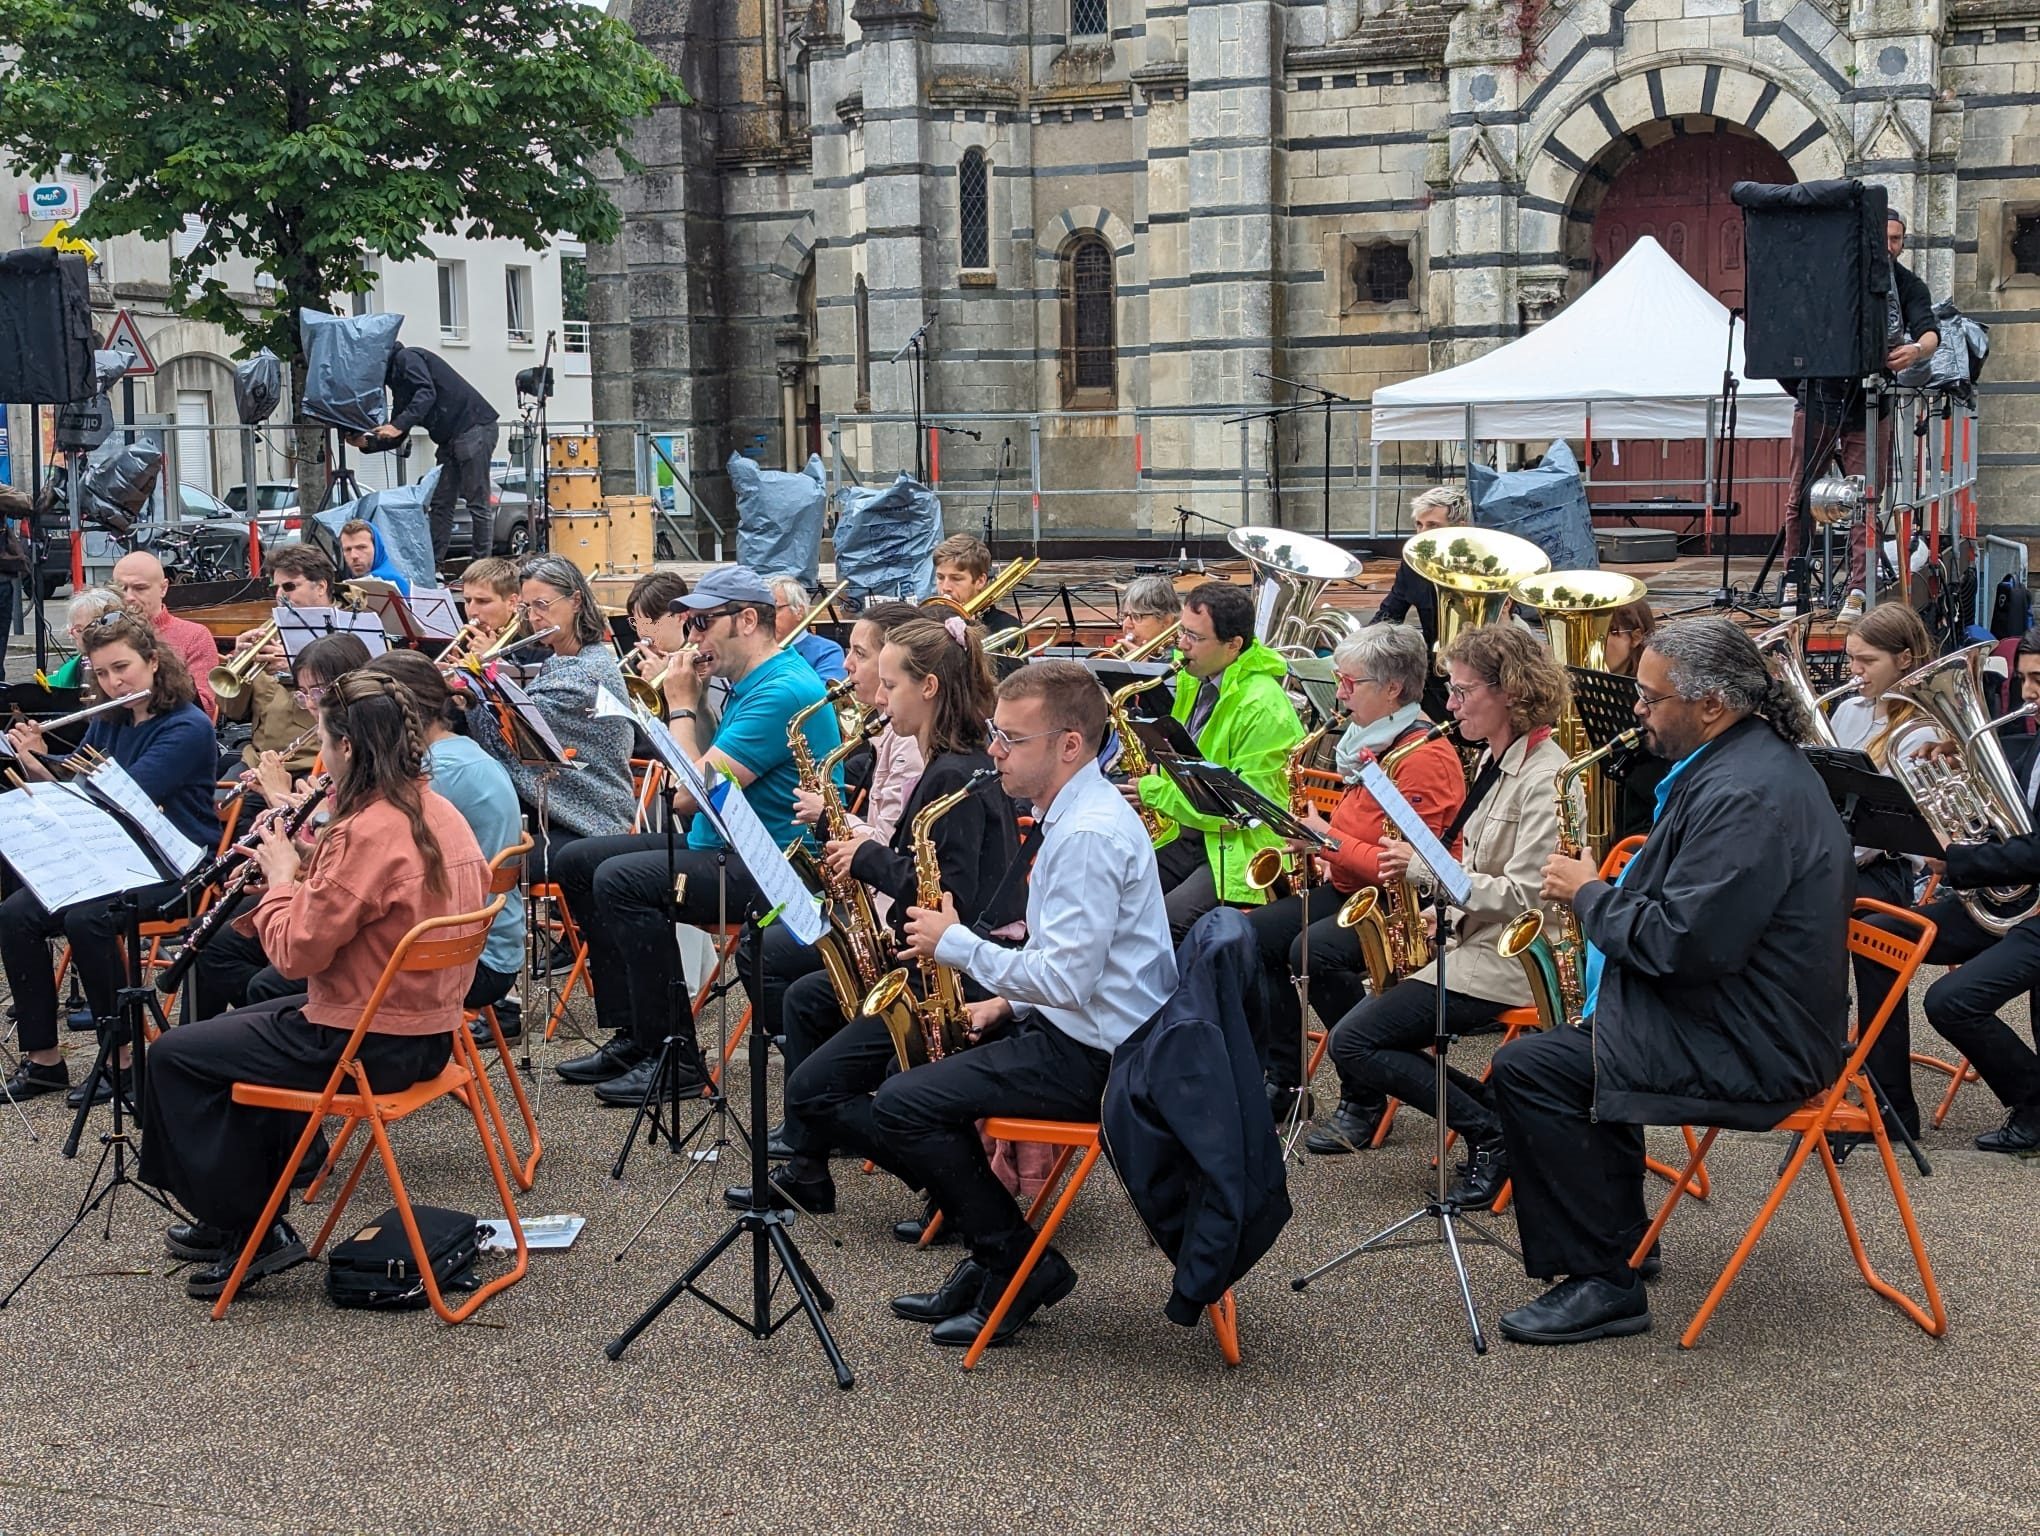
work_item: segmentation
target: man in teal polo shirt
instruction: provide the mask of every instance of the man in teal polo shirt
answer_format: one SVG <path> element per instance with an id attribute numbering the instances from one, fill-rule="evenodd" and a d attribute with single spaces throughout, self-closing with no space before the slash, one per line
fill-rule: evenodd
<path id="1" fill-rule="evenodd" d="M 595 1083 L 604 1103 L 635 1107 L 652 1087 L 654 1061 L 667 1034 L 681 1037 L 678 1066 L 682 1093 L 707 1081 L 707 1069 L 693 1035 L 691 1008 L 672 924 L 713 925 L 724 912 L 732 923 L 743 920 L 758 888 L 740 859 L 719 860 L 722 838 L 682 789 L 674 795 L 675 813 L 692 818 L 683 845 L 669 857 L 662 834 L 581 839 L 555 858 L 553 870 L 587 945 L 598 1018 L 611 1036 L 596 1052 L 558 1067 L 567 1081 Z M 680 659 L 662 678 L 672 734 L 711 782 L 725 775 L 735 780 L 778 848 L 808 835 L 793 819 L 793 793 L 799 781 L 787 733 L 791 716 L 825 696 L 813 667 L 773 639 L 774 598 L 767 584 L 743 566 L 713 567 L 673 609 L 684 614 L 702 666 Z M 708 676 L 724 678 L 731 690 L 708 749 L 698 753 L 697 721 Z M 802 729 L 817 762 L 842 741 L 833 710 L 810 714 Z M 719 877 L 726 879 L 726 906 L 719 898 Z"/>

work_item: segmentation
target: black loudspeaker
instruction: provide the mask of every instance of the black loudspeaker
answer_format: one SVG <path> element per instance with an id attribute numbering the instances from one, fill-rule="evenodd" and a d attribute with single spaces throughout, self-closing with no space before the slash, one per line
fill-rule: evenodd
<path id="1" fill-rule="evenodd" d="M 91 399 L 97 390 L 93 361 L 96 340 L 91 313 L 87 264 L 82 257 L 37 247 L 0 253 L 0 402 L 62 405 Z"/>
<path id="2" fill-rule="evenodd" d="M 1785 185 L 1739 182 L 1731 188 L 1731 199 L 1743 209 L 1746 322 L 1746 375 L 1755 378 L 1861 378 L 1881 368 L 1885 357 L 1890 266 L 1885 249 L 1886 192 L 1881 187 L 1848 180 Z"/>

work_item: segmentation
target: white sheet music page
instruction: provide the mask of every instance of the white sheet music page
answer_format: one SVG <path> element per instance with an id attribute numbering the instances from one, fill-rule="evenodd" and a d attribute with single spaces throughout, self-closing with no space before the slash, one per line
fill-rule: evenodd
<path id="1" fill-rule="evenodd" d="M 78 902 L 159 883 L 162 875 L 111 814 L 56 784 L 35 784 L 0 795 L 0 853 L 46 908 L 53 912 Z"/>
<path id="2" fill-rule="evenodd" d="M 745 798 L 741 787 L 732 780 L 725 780 L 716 805 L 731 848 L 762 892 L 768 910 L 776 909 L 777 916 L 804 945 L 814 945 L 824 930 L 821 903 L 799 877 Z"/>
<path id="3" fill-rule="evenodd" d="M 414 585 L 410 596 L 405 601 L 409 611 L 412 629 L 418 638 L 426 640 L 451 640 L 457 633 L 462 623 L 452 590 L 442 588 L 430 588 Z"/>
<path id="4" fill-rule="evenodd" d="M 332 607 L 302 607 L 278 606 L 271 611 L 289 662 L 293 670 L 304 648 L 316 640 L 336 633 L 352 633 L 362 640 L 372 656 L 381 655 L 389 649 L 388 638 L 376 613 Z"/>
<path id="5" fill-rule="evenodd" d="M 135 820 L 179 876 L 190 874 L 206 856 L 206 850 L 183 835 L 150 799 L 147 794 L 118 763 L 107 758 L 86 775 L 95 787 Z"/>
<path id="6" fill-rule="evenodd" d="M 1442 891 L 1455 905 L 1464 906 L 1471 893 L 1470 881 L 1463 867 L 1449 853 L 1375 760 L 1370 755 L 1362 762 L 1360 782 L 1371 794 L 1397 829 L 1434 874 Z"/>

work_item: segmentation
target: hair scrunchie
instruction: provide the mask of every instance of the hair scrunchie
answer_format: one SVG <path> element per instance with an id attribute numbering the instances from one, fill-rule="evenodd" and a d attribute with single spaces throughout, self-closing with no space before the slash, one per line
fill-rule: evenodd
<path id="1" fill-rule="evenodd" d="M 965 620 L 961 616 L 952 615 L 943 620 L 943 627 L 955 643 L 961 646 L 967 645 L 967 629 Z"/>

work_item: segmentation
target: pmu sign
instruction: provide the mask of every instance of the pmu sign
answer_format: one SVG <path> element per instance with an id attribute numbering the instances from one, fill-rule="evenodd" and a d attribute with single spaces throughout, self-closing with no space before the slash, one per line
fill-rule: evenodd
<path id="1" fill-rule="evenodd" d="M 50 221 L 61 219 L 75 219 L 82 211 L 83 201 L 79 184 L 66 182 L 43 182 L 34 185 L 20 194 L 21 211 L 33 220 Z"/>

